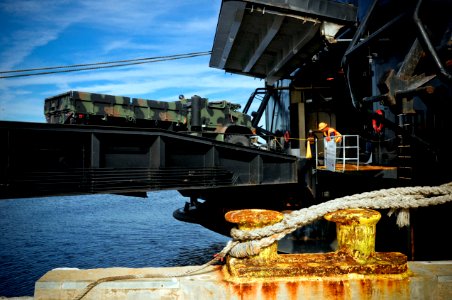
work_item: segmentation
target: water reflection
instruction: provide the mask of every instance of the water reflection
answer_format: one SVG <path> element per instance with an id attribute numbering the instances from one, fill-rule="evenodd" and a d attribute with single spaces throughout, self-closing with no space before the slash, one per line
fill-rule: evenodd
<path id="1" fill-rule="evenodd" d="M 162 267 L 205 264 L 213 255 L 221 250 L 229 239 L 206 229 L 200 225 L 181 222 L 172 218 L 172 212 L 183 205 L 187 200 L 176 191 L 150 192 L 148 199 L 114 195 L 98 195 L 4 200 L 0 201 L 0 296 L 32 296 L 34 289 L 34 283 L 49 270 L 60 267 L 74 267 L 83 269 L 113 267 Z"/>

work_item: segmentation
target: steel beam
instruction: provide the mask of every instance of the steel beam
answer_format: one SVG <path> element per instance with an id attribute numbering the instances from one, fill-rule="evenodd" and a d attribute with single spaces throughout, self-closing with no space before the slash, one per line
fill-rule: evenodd
<path id="1" fill-rule="evenodd" d="M 260 58 L 267 48 L 270 43 L 278 32 L 281 26 L 284 19 L 284 17 L 282 16 L 275 16 L 271 25 L 264 35 L 264 37 L 260 40 L 256 49 L 253 54 L 249 59 L 247 64 L 243 70 L 243 72 L 249 72 L 256 63 L 259 58 L 260 60 Z"/>

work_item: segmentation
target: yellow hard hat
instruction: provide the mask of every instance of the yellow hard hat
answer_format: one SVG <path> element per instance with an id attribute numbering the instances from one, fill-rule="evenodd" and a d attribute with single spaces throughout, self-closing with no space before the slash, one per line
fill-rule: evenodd
<path id="1" fill-rule="evenodd" d="M 324 122 L 320 122 L 318 126 L 318 130 L 320 131 L 324 129 L 328 126 L 328 124 Z"/>

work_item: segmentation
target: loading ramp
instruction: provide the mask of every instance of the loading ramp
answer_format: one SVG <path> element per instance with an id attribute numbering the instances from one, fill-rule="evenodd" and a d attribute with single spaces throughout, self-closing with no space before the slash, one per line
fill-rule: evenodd
<path id="1" fill-rule="evenodd" d="M 298 184 L 297 170 L 300 163 L 300 158 L 284 154 L 217 141 L 207 138 L 163 130 L 119 127 L 67 125 L 0 121 L 0 137 L 2 144 L 0 151 L 0 199 L 20 198 L 44 196 L 118 193 L 129 194 L 170 189 L 182 191 L 187 190 L 204 190 L 225 188 Z"/>

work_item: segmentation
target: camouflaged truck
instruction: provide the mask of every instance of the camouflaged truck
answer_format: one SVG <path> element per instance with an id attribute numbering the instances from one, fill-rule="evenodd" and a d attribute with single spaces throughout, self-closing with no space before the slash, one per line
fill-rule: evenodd
<path id="1" fill-rule="evenodd" d="M 181 95 L 178 101 L 168 102 L 160 101 L 75 91 L 70 91 L 65 93 L 51 97 L 45 99 L 44 113 L 48 123 L 67 124 L 81 124 L 127 126 L 151 128 L 157 128 L 175 131 L 188 132 L 236 144 L 250 146 L 250 138 L 254 131 L 251 124 L 250 116 L 237 111 L 241 106 L 227 101 L 209 101 L 196 95 L 188 99 Z"/>

